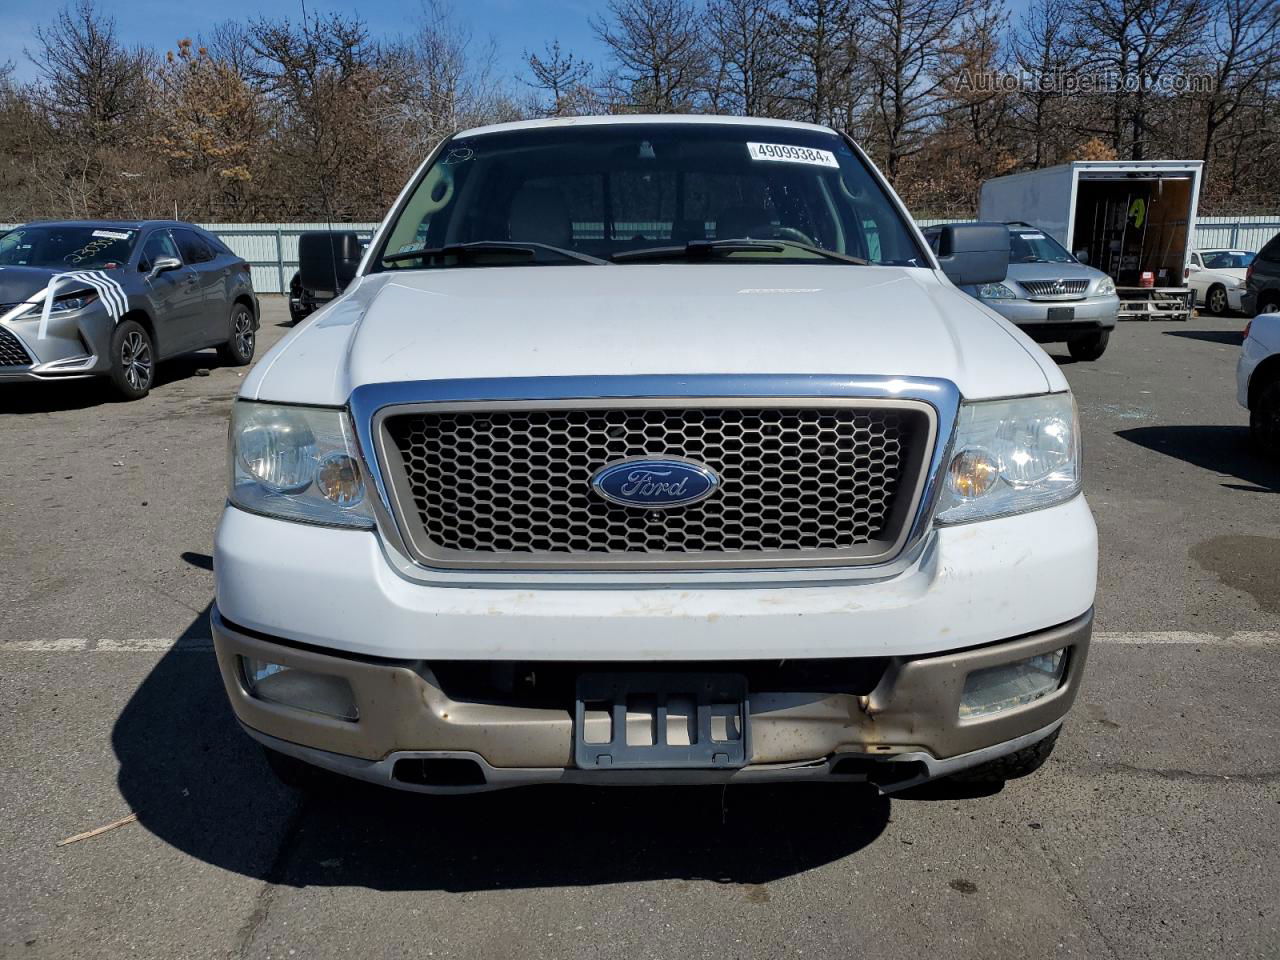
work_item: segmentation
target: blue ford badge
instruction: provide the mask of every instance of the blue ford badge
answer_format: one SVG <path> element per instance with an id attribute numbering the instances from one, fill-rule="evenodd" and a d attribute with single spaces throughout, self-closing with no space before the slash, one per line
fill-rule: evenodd
<path id="1" fill-rule="evenodd" d="M 720 484 L 720 477 L 708 467 L 691 461 L 642 457 L 619 461 L 606 465 L 594 474 L 591 481 L 593 489 L 603 498 L 613 503 L 625 506 L 647 508 L 668 508 L 692 504 L 710 496 Z"/>

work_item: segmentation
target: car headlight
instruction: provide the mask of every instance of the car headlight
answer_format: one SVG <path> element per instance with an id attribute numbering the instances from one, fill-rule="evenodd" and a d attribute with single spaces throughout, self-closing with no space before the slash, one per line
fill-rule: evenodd
<path id="1" fill-rule="evenodd" d="M 50 307 L 50 314 L 73 311 L 82 309 L 97 301 L 98 297 L 97 292 L 90 290 L 82 290 L 56 297 Z M 43 311 L 44 303 L 40 302 L 32 305 L 23 316 L 39 316 Z"/>
<path id="2" fill-rule="evenodd" d="M 1009 287 L 1003 283 L 990 283 L 979 286 L 978 293 L 979 298 L 989 300 L 1012 299 L 1016 298 L 1016 293 Z"/>
<path id="3" fill-rule="evenodd" d="M 229 434 L 230 502 L 247 510 L 284 519 L 321 524 L 366 528 L 374 525 L 358 451 L 346 410 L 266 404 L 241 400 L 234 403 Z"/>
<path id="4" fill-rule="evenodd" d="M 1096 295 L 1101 296 L 1115 295 L 1116 291 L 1114 280 L 1110 277 L 1106 275 L 1098 284 L 1096 291 Z"/>
<path id="5" fill-rule="evenodd" d="M 968 403 L 961 406 L 952 451 L 936 514 L 939 524 L 961 523 L 1041 509 L 1074 497 L 1081 488 L 1080 449 L 1078 420 L 1072 395 L 1065 392 L 1024 398 Z"/>

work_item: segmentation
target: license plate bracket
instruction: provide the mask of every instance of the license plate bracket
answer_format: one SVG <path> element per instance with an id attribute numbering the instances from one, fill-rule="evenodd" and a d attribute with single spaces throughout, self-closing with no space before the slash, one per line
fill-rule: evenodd
<path id="1" fill-rule="evenodd" d="M 747 684 L 743 674 L 639 671 L 585 673 L 578 676 L 574 723 L 574 759 L 579 768 L 593 770 L 652 768 L 734 769 L 744 766 L 750 756 L 750 720 Z"/>
<path id="2" fill-rule="evenodd" d="M 1050 307 L 1047 311 L 1047 320 L 1050 322 L 1060 322 L 1071 321 L 1075 319 L 1075 307 Z"/>

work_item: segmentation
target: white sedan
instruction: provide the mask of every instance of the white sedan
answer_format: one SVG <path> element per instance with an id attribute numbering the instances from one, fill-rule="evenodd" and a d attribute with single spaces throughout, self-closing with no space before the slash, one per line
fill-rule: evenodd
<path id="1" fill-rule="evenodd" d="M 1192 252 L 1186 271 L 1187 284 L 1193 290 L 1196 304 L 1204 307 L 1213 315 L 1223 315 L 1228 309 L 1239 312 L 1242 308 L 1241 298 L 1246 286 L 1245 273 L 1255 254 L 1247 251 L 1220 249 Z"/>

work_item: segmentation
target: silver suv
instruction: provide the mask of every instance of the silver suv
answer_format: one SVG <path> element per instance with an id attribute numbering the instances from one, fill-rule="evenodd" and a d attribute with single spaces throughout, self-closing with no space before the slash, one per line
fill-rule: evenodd
<path id="1" fill-rule="evenodd" d="M 1039 343 L 1065 342 L 1072 357 L 1077 360 L 1096 360 L 1103 355 L 1116 322 L 1119 303 L 1113 279 L 1106 274 L 1081 263 L 1043 230 L 1022 222 L 1009 222 L 1010 258 L 1007 276 L 1003 282 L 960 287 L 1017 325 Z M 924 232 L 930 244 L 936 249 L 940 227 L 932 227 Z"/>

